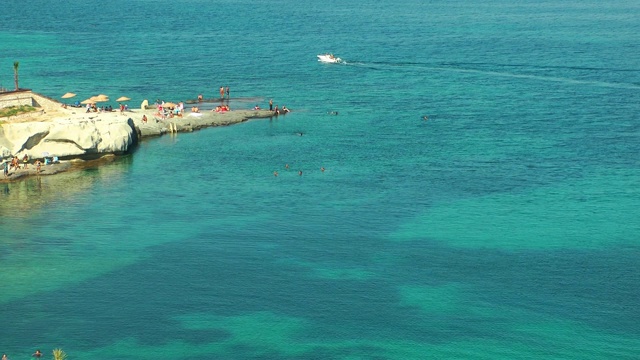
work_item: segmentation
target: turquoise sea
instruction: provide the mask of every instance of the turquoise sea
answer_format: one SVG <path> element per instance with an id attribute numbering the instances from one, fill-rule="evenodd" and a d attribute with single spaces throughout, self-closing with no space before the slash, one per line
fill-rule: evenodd
<path id="1" fill-rule="evenodd" d="M 0 86 L 13 89 L 13 61 L 19 61 L 20 86 L 54 98 L 73 91 L 79 101 L 102 92 L 113 98 L 129 96 L 134 107 L 145 99 L 174 101 L 217 96 L 219 86 L 230 86 L 231 109 L 267 106 L 269 98 L 294 110 L 286 116 L 144 140 L 131 154 L 98 168 L 0 185 L 0 351 L 12 360 L 27 359 L 38 348 L 49 358 L 53 348 L 62 348 L 71 359 L 638 359 L 640 351 L 640 3 L 636 1 L 556 0 L 531 1 L 336 0 L 187 0 L 33 1 L 3 0 L 0 33 Z M 346 60 L 343 64 L 319 64 L 315 55 L 329 51 Z"/>

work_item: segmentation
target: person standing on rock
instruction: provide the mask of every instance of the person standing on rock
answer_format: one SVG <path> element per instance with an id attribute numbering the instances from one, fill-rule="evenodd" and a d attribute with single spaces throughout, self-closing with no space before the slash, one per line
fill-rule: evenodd
<path id="1" fill-rule="evenodd" d="M 228 100 L 230 97 L 230 89 L 227 85 L 226 90 L 226 94 Z"/>
<path id="2" fill-rule="evenodd" d="M 225 90 L 223 86 L 221 86 L 219 91 L 220 93 L 220 98 L 222 99 L 224 98 Z"/>
<path id="3" fill-rule="evenodd" d="M 269 101 L 269 110 L 272 111 L 273 111 L 273 101 L 271 98 Z"/>
<path id="4" fill-rule="evenodd" d="M 3 168 L 4 176 L 7 177 L 8 177 L 9 166 L 9 162 L 7 161 L 6 160 L 3 164 Z"/>

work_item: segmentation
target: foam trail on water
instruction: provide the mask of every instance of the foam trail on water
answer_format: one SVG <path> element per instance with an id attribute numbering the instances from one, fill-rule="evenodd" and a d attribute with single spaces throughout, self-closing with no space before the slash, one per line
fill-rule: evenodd
<path id="1" fill-rule="evenodd" d="M 395 68 L 408 69 L 412 68 L 425 70 L 442 71 L 465 73 L 475 73 L 495 76 L 517 78 L 564 83 L 569 84 L 579 84 L 603 87 L 629 89 L 636 90 L 640 90 L 640 84 L 607 82 L 603 81 L 581 80 L 571 78 L 522 74 L 507 72 L 483 70 L 468 68 L 461 68 L 453 66 L 433 66 L 432 64 L 420 63 L 402 63 L 380 62 L 372 62 L 368 63 L 362 62 L 348 62 L 343 60 L 344 65 L 359 66 L 378 70 Z"/>
<path id="2" fill-rule="evenodd" d="M 517 74 L 505 72 L 488 71 L 484 70 L 465 69 L 435 67 L 431 70 L 477 73 L 496 76 L 518 78 L 538 80 L 560 82 L 570 84 L 584 84 L 605 87 L 631 89 L 640 89 L 640 85 L 625 83 L 615 83 L 599 81 L 579 80 L 570 78 L 545 76 L 522 74 Z"/>

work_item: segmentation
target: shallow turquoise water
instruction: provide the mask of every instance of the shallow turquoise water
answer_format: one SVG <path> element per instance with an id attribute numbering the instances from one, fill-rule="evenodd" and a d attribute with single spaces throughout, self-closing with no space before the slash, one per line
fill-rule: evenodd
<path id="1" fill-rule="evenodd" d="M 21 2 L 8 0 L 0 38 L 0 86 L 13 87 L 12 62 L 20 60 L 20 85 L 55 98 L 70 90 L 84 98 L 100 93 L 132 97 L 132 104 L 159 98 L 176 101 L 217 94 L 219 86 L 231 86 L 231 96 L 256 99 L 230 102 L 233 108 L 265 107 L 269 98 L 295 110 L 286 116 L 146 140 L 130 155 L 96 169 L 3 185 L 0 208 L 0 352 L 24 359 L 36 349 L 62 348 L 75 358 L 150 359 L 154 358 L 377 359 L 471 358 L 480 359 L 548 358 L 585 359 L 634 358 L 640 349 L 637 302 L 639 281 L 640 129 L 639 6 L 634 2 L 488 2 L 471 5 L 461 2 L 362 2 L 348 1 L 311 2 L 159 1 L 93 3 L 74 1 L 58 4 L 34 1 L 43 11 L 24 10 Z M 347 61 L 341 65 L 318 64 L 314 55 L 329 50 Z"/>

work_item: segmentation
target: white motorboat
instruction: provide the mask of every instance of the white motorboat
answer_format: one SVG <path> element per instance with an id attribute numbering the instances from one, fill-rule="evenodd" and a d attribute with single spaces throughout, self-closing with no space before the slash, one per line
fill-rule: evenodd
<path id="1" fill-rule="evenodd" d="M 326 63 L 338 63 L 342 62 L 342 59 L 331 54 L 327 53 L 328 54 L 321 54 L 317 55 L 318 59 L 318 61 Z"/>

